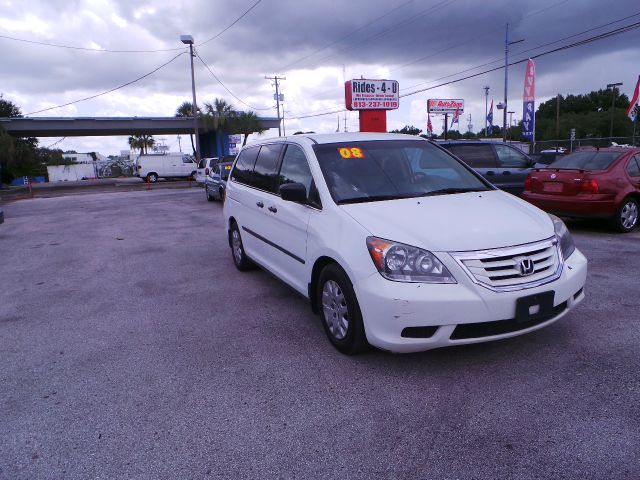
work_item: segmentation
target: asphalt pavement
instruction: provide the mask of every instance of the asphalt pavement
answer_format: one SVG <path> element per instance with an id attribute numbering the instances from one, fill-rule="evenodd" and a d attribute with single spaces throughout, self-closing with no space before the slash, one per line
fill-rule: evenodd
<path id="1" fill-rule="evenodd" d="M 400 356 L 377 351 L 346 358 L 332 348 L 305 300 L 261 270 L 239 273 L 233 266 L 223 227 L 220 203 L 208 203 L 201 188 L 90 194 L 22 200 L 3 205 L 6 222 L 0 226 L 0 479 L 328 478 L 333 479 L 639 479 L 640 467 L 640 231 L 626 235 L 612 233 L 595 223 L 570 224 L 578 246 L 590 260 L 585 302 L 557 323 L 535 333 L 503 341 Z"/>

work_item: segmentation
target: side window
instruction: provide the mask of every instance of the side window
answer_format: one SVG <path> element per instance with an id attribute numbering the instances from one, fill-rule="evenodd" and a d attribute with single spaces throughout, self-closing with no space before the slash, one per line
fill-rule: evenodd
<path id="1" fill-rule="evenodd" d="M 301 148 L 295 145 L 288 144 L 284 155 L 279 176 L 279 186 L 288 183 L 302 183 L 306 188 L 308 198 L 312 188 L 313 178 L 305 155 Z"/>
<path id="2" fill-rule="evenodd" d="M 185 155 L 182 158 L 182 162 L 185 164 L 189 164 L 193 163 L 193 159 L 189 156 Z"/>
<path id="3" fill-rule="evenodd" d="M 199 164 L 198 167 L 198 168 L 202 169 L 206 167 L 206 162 L 208 162 L 204 159 L 202 159 Z"/>
<path id="4" fill-rule="evenodd" d="M 526 168 L 529 166 L 529 162 L 526 156 L 521 152 L 514 148 L 504 145 L 494 145 L 498 158 L 498 166 L 504 168 Z"/>
<path id="5" fill-rule="evenodd" d="M 276 193 L 276 180 L 278 163 L 283 144 L 271 144 L 262 146 L 258 155 L 254 168 L 254 177 L 250 185 L 265 191 Z"/>
<path id="6" fill-rule="evenodd" d="M 627 172 L 630 177 L 640 177 L 640 155 L 636 155 L 635 157 L 631 158 L 627 167 Z"/>
<path id="7" fill-rule="evenodd" d="M 449 150 L 456 156 L 462 160 L 468 165 L 473 168 L 496 168 L 496 159 L 491 145 L 480 145 L 476 144 L 466 145 L 461 145 L 450 145 Z"/>
<path id="8" fill-rule="evenodd" d="M 260 147 L 251 147 L 253 148 L 244 149 L 238 157 L 233 168 L 231 177 L 231 179 L 240 183 L 249 184 L 252 178 L 254 165 L 260 149 Z"/>

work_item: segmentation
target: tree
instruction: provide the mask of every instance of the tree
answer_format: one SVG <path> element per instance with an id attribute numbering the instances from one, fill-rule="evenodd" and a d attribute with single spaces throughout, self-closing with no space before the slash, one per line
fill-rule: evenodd
<path id="1" fill-rule="evenodd" d="M 185 101 L 177 108 L 175 116 L 182 118 L 193 118 L 193 106 L 192 102 Z M 194 142 L 193 133 L 190 133 L 190 138 L 192 146 L 193 153 L 195 156 L 195 147 Z M 200 116 L 201 112 L 200 107 L 197 107 L 197 112 Z"/>
<path id="2" fill-rule="evenodd" d="M 153 136 L 144 134 L 145 135 L 134 135 L 129 137 L 128 142 L 131 148 L 135 150 L 140 150 L 140 155 L 148 153 L 148 148 L 155 146 L 155 140 Z"/>
<path id="3" fill-rule="evenodd" d="M 419 135 L 422 131 L 422 130 L 416 127 L 412 126 L 404 126 L 403 128 L 398 130 L 398 129 L 390 131 L 389 133 L 395 133 L 413 135 Z"/>
<path id="4" fill-rule="evenodd" d="M 222 146 L 221 137 L 226 125 L 237 115 L 232 105 L 228 103 L 223 99 L 219 98 L 215 98 L 213 103 L 204 103 L 204 112 L 205 123 L 209 124 L 212 127 L 216 134 L 216 144 L 218 157 L 222 157 Z"/>
<path id="5" fill-rule="evenodd" d="M 245 146 L 247 141 L 248 135 L 252 133 L 262 134 L 266 129 L 258 117 L 255 112 L 243 112 L 237 112 L 230 121 L 229 130 L 233 133 L 241 134 L 244 136 L 242 145 Z"/>

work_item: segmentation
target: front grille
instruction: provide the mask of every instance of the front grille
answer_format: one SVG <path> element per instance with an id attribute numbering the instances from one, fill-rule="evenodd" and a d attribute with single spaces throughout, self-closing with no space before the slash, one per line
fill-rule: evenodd
<path id="1" fill-rule="evenodd" d="M 437 326 L 424 326 L 420 327 L 407 327 L 403 329 L 401 333 L 401 337 L 406 338 L 428 338 L 432 337 L 439 327 Z"/>
<path id="2" fill-rule="evenodd" d="M 561 262 L 555 238 L 539 242 L 513 247 L 495 249 L 473 252 L 452 253 L 453 256 L 474 281 L 495 290 L 508 290 L 524 288 L 537 285 L 546 280 L 552 280 L 558 276 L 560 272 Z M 531 272 L 522 272 L 520 266 L 523 261 L 531 266 Z"/>
<path id="3" fill-rule="evenodd" d="M 451 340 L 471 339 L 487 337 L 520 331 L 543 323 L 555 317 L 567 309 L 567 303 L 566 301 L 554 307 L 551 313 L 529 321 L 519 322 L 514 319 L 475 323 L 457 325 L 450 337 Z"/>

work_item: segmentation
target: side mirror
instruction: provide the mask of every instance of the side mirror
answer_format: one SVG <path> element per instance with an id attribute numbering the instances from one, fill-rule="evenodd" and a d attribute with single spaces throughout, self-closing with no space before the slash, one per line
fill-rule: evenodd
<path id="1" fill-rule="evenodd" d="M 303 184 L 299 183 L 288 183 L 280 186 L 280 195 L 283 200 L 288 201 L 299 203 L 307 203 L 307 195 L 306 188 Z"/>

